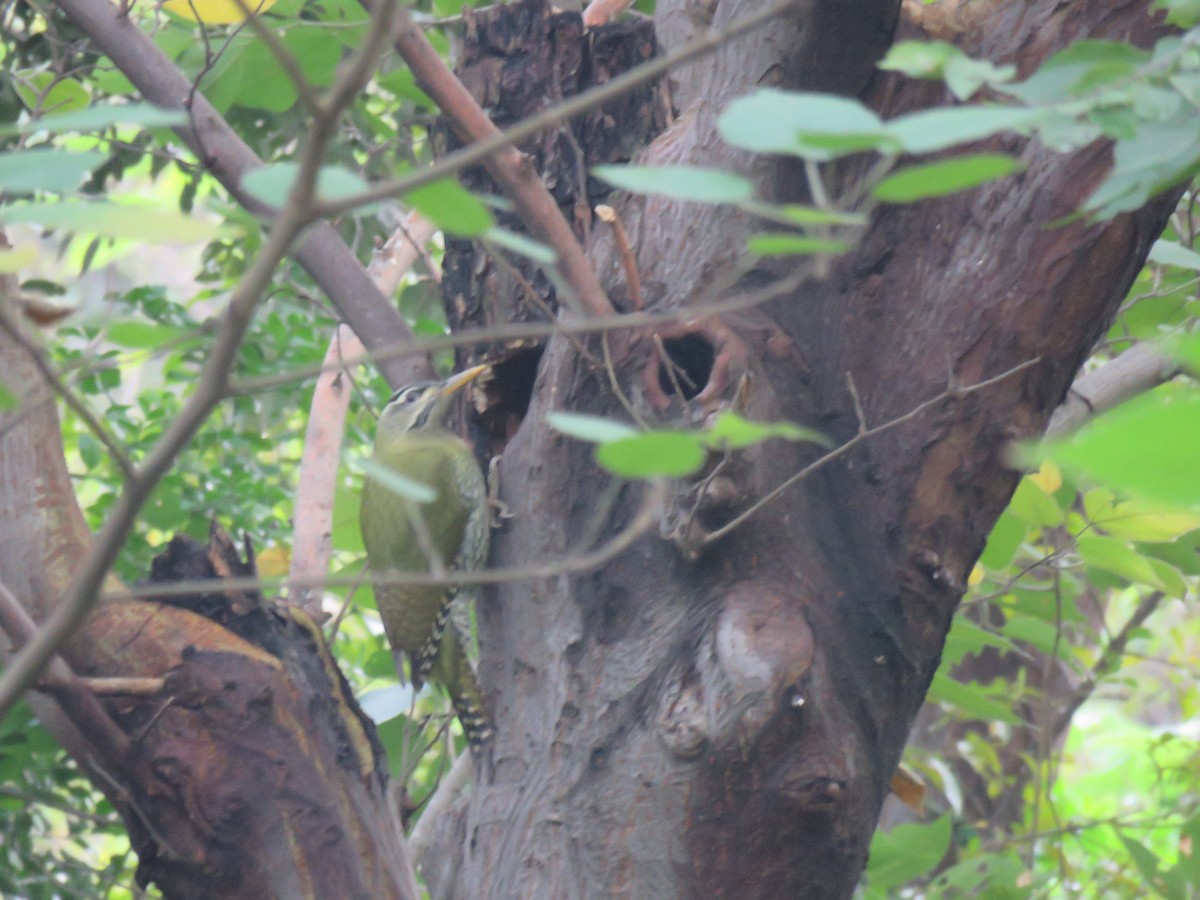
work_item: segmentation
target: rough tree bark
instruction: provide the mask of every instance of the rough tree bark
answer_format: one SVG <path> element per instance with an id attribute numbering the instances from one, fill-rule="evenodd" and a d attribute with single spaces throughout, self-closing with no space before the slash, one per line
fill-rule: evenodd
<path id="1" fill-rule="evenodd" d="M 617 379 L 647 416 L 693 420 L 734 399 L 751 418 L 797 420 L 844 441 L 860 429 L 851 378 L 867 425 L 878 426 L 940 396 L 936 403 L 793 488 L 722 540 L 690 556 L 652 535 L 600 571 L 493 588 L 481 608 L 482 673 L 499 727 L 494 772 L 446 822 L 425 871 L 438 897 L 849 896 L 862 868 L 877 814 L 971 567 L 1017 479 L 1002 457 L 1009 440 L 1038 435 L 1131 281 L 1175 201 L 1169 195 L 1109 224 L 1049 227 L 1076 208 L 1109 165 L 1106 145 L 1056 157 L 1032 141 L 993 141 L 1024 158 L 1023 174 L 965 195 L 876 213 L 864 241 L 830 275 L 755 311 L 678 328 L 712 345 L 712 377 L 687 409 L 657 382 L 652 345 L 644 336 L 618 364 Z M 251 642 L 245 616 L 261 624 L 279 618 L 249 598 L 209 607 L 225 627 L 170 604 L 107 604 L 64 655 L 78 675 L 164 678 L 162 691 L 110 700 L 105 710 L 133 741 L 128 758 L 113 759 L 50 702 L 37 701 L 59 738 L 112 789 L 150 873 L 177 896 L 404 896 L 412 888 L 376 773 L 377 754 L 303 627 L 282 618 Z M 885 115 L 949 102 L 940 87 L 888 78 L 867 82 L 893 31 L 900 0 L 820 2 L 673 75 L 676 119 L 642 156 L 646 162 L 713 165 L 750 174 L 766 198 L 803 197 L 803 181 L 791 166 L 729 149 L 716 138 L 714 120 L 727 100 L 762 84 L 860 94 Z M 559 408 L 622 416 L 606 372 L 558 337 L 546 346 L 525 420 L 505 449 L 501 491 L 516 517 L 494 543 L 493 566 L 562 558 L 583 535 L 595 536 L 597 501 L 611 483 L 593 464 L 589 448 L 550 431 L 544 413 Z M 0 337 L 6 384 L 29 402 L 0 418 L 0 581 L 39 615 L 60 595 L 87 540 L 56 445 L 57 423 L 24 349 Z M 680 309 L 713 300 L 710 287 L 735 272 L 749 219 L 737 211 L 634 198 L 617 198 L 651 308 Z M 940 20 L 940 34 L 972 53 L 1027 70 L 1075 37 L 1152 40 L 1148 3 L 980 2 Z M 771 443 L 730 460 L 726 495 L 703 509 L 689 547 L 797 471 L 815 451 Z M 758 0 L 659 0 L 657 40 L 672 48 L 700 29 L 739 18 Z M 629 299 L 610 230 L 592 227 L 589 251 L 611 297 Z M 619 530 L 640 501 L 637 488 L 622 487 L 601 532 Z M 678 523 L 692 504 L 683 486 L 665 517 Z M 741 284 L 760 284 L 785 273 L 769 269 L 744 273 Z M 493 298 L 503 318 L 513 316 L 508 295 Z M 234 566 L 222 552 L 194 560 Z M 1012 371 L 985 389 L 959 390 Z M 841 185 L 856 176 L 851 165 L 836 173 Z"/>
<path id="2" fill-rule="evenodd" d="M 28 699 L 39 718 L 122 815 L 139 858 L 138 879 L 173 897 L 418 897 L 387 783 L 387 761 L 370 722 L 363 717 L 311 620 L 265 603 L 256 591 L 176 597 L 161 602 L 122 600 L 103 603 L 86 621 Z M 0 660 L 29 639 L 34 626 L 63 594 L 91 539 L 77 504 L 64 458 L 54 390 L 34 362 L 32 338 L 16 339 L 24 325 L 14 314 L 15 278 L 0 277 L 0 372 L 21 405 L 0 412 L 0 626 L 10 639 L 0 643 Z M 229 540 L 218 535 L 206 550 L 177 538 L 156 562 L 153 581 L 253 574 L 252 561 L 242 562 Z"/>
<path id="3" fill-rule="evenodd" d="M 1051 226 L 1075 210 L 1108 169 L 1109 149 L 1102 142 L 1062 157 L 1030 141 L 1005 137 L 989 144 L 1022 157 L 1024 173 L 976 191 L 915 207 L 879 209 L 863 242 L 831 275 L 750 315 L 698 321 L 687 329 L 711 342 L 718 364 L 696 410 L 666 405 L 643 376 L 649 347 L 618 366 L 618 380 L 646 413 L 656 406 L 660 421 L 703 415 L 748 383 L 740 402 L 753 418 L 790 418 L 847 441 L 861 428 L 850 379 L 867 426 L 878 426 L 944 394 L 920 415 L 865 442 L 689 562 L 671 543 L 652 536 L 594 575 L 501 586 L 490 592 L 481 612 L 482 671 L 499 723 L 495 770 L 448 825 L 427 876 L 438 897 L 688 896 L 845 897 L 854 889 L 889 780 L 933 672 L 968 573 L 1017 481 L 1003 456 L 1009 441 L 1040 435 L 1093 343 L 1102 334 L 1174 204 L 1172 195 L 1109 223 Z M 714 120 L 727 100 L 762 83 L 859 94 L 889 38 L 897 3 L 812 4 L 799 18 L 739 42 L 675 74 L 676 123 L 642 155 L 642 162 L 713 165 L 750 174 L 769 198 L 804 196 L 793 168 L 729 149 L 715 137 Z M 501 492 L 516 516 L 494 545 L 493 566 L 563 557 L 589 529 L 608 479 L 593 464 L 589 448 L 559 436 L 544 423 L 553 408 L 622 416 L 606 374 L 561 338 L 546 348 L 526 420 L 504 452 Z M 707 288 L 736 267 L 736 250 L 752 224 L 737 212 L 642 198 L 615 203 L 630 234 L 651 307 L 664 310 L 713 300 Z M 937 26 L 967 52 L 1029 71 L 1053 51 L 1080 37 L 1126 39 L 1145 45 L 1157 35 L 1147 5 L 1042 2 L 965 5 Z M 769 445 L 732 463 L 734 504 L 710 511 L 702 526 L 715 528 L 812 459 L 808 449 Z M 750 2 L 701 5 L 663 1 L 657 7 L 658 39 L 671 48 L 696 29 L 743 15 Z M 938 86 L 878 77 L 864 96 L 885 116 L 951 101 Z M 589 250 L 611 296 L 625 297 L 625 281 L 609 233 L 596 227 Z M 637 492 L 626 488 L 605 528 L 618 530 L 637 504 Z M 846 166 L 834 193 L 857 174 Z M 780 274 L 751 272 L 743 284 Z M 999 378 L 983 390 L 958 390 Z"/>

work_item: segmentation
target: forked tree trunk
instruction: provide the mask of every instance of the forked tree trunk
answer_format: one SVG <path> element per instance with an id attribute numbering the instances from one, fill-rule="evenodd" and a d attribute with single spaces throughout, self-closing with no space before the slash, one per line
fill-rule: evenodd
<path id="1" fill-rule="evenodd" d="M 1109 223 L 1060 225 L 1104 175 L 1111 159 L 1103 142 L 1065 156 L 1013 136 L 988 145 L 1021 156 L 1024 173 L 948 199 L 877 210 L 865 239 L 832 273 L 749 314 L 701 320 L 687 330 L 711 342 L 718 363 L 699 412 L 733 401 L 757 420 L 791 419 L 845 442 L 861 428 L 851 383 L 867 427 L 881 426 L 944 394 L 918 415 L 865 441 L 690 560 L 670 541 L 649 535 L 600 571 L 490 590 L 481 612 L 482 674 L 499 721 L 494 778 L 477 786 L 426 870 L 437 897 L 846 897 L 860 876 L 878 812 L 973 564 L 1018 479 L 1003 458 L 1010 441 L 1037 437 L 1113 314 L 1173 207 L 1174 194 Z M 751 174 L 767 198 L 803 197 L 795 168 L 728 149 L 715 137 L 715 117 L 730 98 L 761 84 L 858 94 L 888 40 L 897 3 L 812 3 L 803 19 L 772 26 L 674 74 L 677 119 L 640 161 L 715 166 Z M 495 542 L 493 566 L 566 558 L 595 524 L 611 479 L 594 465 L 590 448 L 552 431 L 545 414 L 560 408 L 624 418 L 607 373 L 560 337 L 545 350 L 528 415 L 503 454 L 502 495 L 516 516 Z M 615 204 L 631 237 L 648 302 L 660 310 L 714 302 L 710 288 L 733 270 L 750 223 L 734 210 L 627 197 Z M 1146 3 L 1041 2 L 968 5 L 948 19 L 963 50 L 1028 72 L 1055 50 L 1083 36 L 1148 43 L 1157 34 Z M 730 504 L 704 510 L 689 539 L 718 527 L 814 458 L 816 450 L 777 442 L 731 459 L 723 473 Z M 698 28 L 735 20 L 755 4 L 659 2 L 657 36 L 671 48 Z M 884 116 L 949 102 L 939 86 L 876 77 L 864 96 Z M 609 232 L 594 225 L 590 252 L 612 297 L 630 296 Z M 615 371 L 623 390 L 648 411 L 656 390 L 642 378 L 650 343 L 644 340 Z M 599 533 L 620 530 L 640 503 L 638 488 L 625 487 Z M 680 490 L 667 520 L 685 518 L 693 501 Z M 778 271 L 746 274 L 741 285 L 760 284 Z M 856 174 L 843 167 L 834 195 Z M 659 420 L 684 417 L 675 401 Z M 960 391 L 1012 371 L 986 388 Z"/>
<path id="2" fill-rule="evenodd" d="M 859 877 L 876 817 L 972 564 L 1017 479 L 1002 458 L 1008 441 L 1037 436 L 1121 299 L 1174 204 L 1169 195 L 1111 223 L 1060 226 L 1109 166 L 1104 144 L 1059 157 L 1028 141 L 994 140 L 1028 164 L 1023 174 L 947 200 L 878 210 L 860 247 L 820 279 L 755 310 L 687 326 L 715 355 L 709 387 L 693 405 L 693 418 L 727 401 L 757 420 L 792 419 L 845 441 L 865 425 L 878 427 L 941 395 L 942 399 L 789 490 L 723 539 L 693 553 L 681 553 L 800 469 L 817 451 L 778 441 L 732 457 L 694 523 L 686 485 L 674 492 L 666 518 L 682 541 L 647 535 L 611 563 L 589 574 L 513 583 L 489 591 L 481 610 L 482 674 L 499 725 L 494 768 L 444 826 L 424 869 L 436 896 L 473 898 L 621 896 L 848 897 Z M 40 700 L 47 721 L 80 759 L 107 759 L 96 781 L 111 786 L 151 874 L 174 896 L 389 896 L 412 890 L 381 790 L 376 751 L 303 628 L 238 597 L 220 629 L 186 610 L 110 604 L 65 654 L 79 674 L 165 677 L 163 692 L 109 702 L 108 711 L 134 743 L 124 759 Z M 765 198 L 793 199 L 805 193 L 794 167 L 727 149 L 713 131 L 724 102 L 761 84 L 860 94 L 885 115 L 947 102 L 940 87 L 868 77 L 891 37 L 898 0 L 820 2 L 673 74 L 676 119 L 645 153 L 645 162 L 713 165 L 752 174 Z M 641 502 L 640 488 L 623 486 L 607 508 L 610 479 L 593 465 L 590 448 L 549 430 L 544 415 L 553 408 L 623 416 L 607 372 L 559 337 L 548 343 L 524 422 L 504 451 L 501 494 L 516 516 L 494 542 L 493 566 L 519 565 L 568 557 L 582 539 L 620 530 Z M 54 440 L 57 424 L 45 405 L 0 414 L 0 579 L 39 615 L 60 596 L 87 541 Z M 727 209 L 627 198 L 615 204 L 631 236 L 648 304 L 675 310 L 720 299 L 710 291 L 734 273 L 750 221 Z M 1028 70 L 1075 37 L 1150 40 L 1149 2 L 942 2 L 944 33 L 968 52 Z M 657 39 L 672 48 L 700 29 L 744 16 L 751 0 L 659 0 Z M 678 399 L 664 406 L 646 336 L 618 359 L 615 378 L 636 404 L 666 420 L 683 416 Z M 631 297 L 609 230 L 592 227 L 591 255 L 617 305 Z M 18 347 L 0 339 L 6 386 L 44 404 L 48 392 Z M 236 617 L 277 619 L 254 646 Z M 785 272 L 745 272 L 740 286 L 761 285 Z M 1012 371 L 983 390 L 959 390 Z M 691 371 L 708 374 L 703 351 Z"/>

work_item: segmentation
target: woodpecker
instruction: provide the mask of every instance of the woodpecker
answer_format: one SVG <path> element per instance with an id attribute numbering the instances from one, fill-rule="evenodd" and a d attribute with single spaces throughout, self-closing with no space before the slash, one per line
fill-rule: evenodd
<path id="1" fill-rule="evenodd" d="M 396 392 L 382 411 L 377 425 L 371 461 L 435 491 L 437 499 L 424 504 L 397 492 L 369 474 L 363 484 L 360 508 L 360 527 L 372 575 L 477 570 L 487 559 L 490 535 L 486 480 L 470 447 L 446 426 L 454 395 L 490 367 L 481 364 L 443 381 L 418 382 Z M 427 679 L 446 688 L 473 752 L 479 757 L 489 744 L 494 729 L 466 649 L 466 639 L 450 614 L 459 587 L 378 583 L 373 590 L 390 646 L 408 657 L 412 684 L 418 690 Z"/>

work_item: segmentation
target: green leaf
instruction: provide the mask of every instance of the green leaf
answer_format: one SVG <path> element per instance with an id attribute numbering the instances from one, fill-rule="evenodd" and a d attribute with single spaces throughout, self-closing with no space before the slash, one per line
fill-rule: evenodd
<path id="1" fill-rule="evenodd" d="M 1171 542 L 1200 527 L 1200 513 L 1182 511 L 1161 505 L 1128 498 L 1117 499 L 1110 489 L 1096 489 L 1083 494 L 1083 505 L 1088 519 L 1109 535 L 1142 542 Z"/>
<path id="2" fill-rule="evenodd" d="M 1091 422 L 1070 440 L 1048 444 L 1035 454 L 1039 457 L 1053 459 L 1063 467 L 1086 475 L 1116 489 L 1175 508 L 1200 510 L 1200 436 L 1200 390 L 1160 390 L 1135 399 Z"/>
<path id="3" fill-rule="evenodd" d="M 61 228 L 113 238 L 122 238 L 153 243 L 195 243 L 211 239 L 219 230 L 218 224 L 176 212 L 100 201 L 79 202 L 30 203 L 5 207 L 0 213 L 0 217 L 7 223 L 29 223 L 51 228 Z"/>
<path id="4" fill-rule="evenodd" d="M 852 246 L 843 241 L 808 237 L 786 233 L 764 233 L 749 237 L 746 247 L 750 253 L 761 256 L 828 254 L 837 255 L 847 252 Z"/>
<path id="5" fill-rule="evenodd" d="M 1084 39 L 1075 43 L 1054 55 L 1023 83 L 1006 86 L 1005 91 L 1032 105 L 1057 103 L 1074 99 L 1098 84 L 1134 74 L 1137 66 L 1150 59 L 1148 54 L 1128 44 Z"/>
<path id="6" fill-rule="evenodd" d="M 979 562 L 987 568 L 996 571 L 1006 568 L 1012 561 L 1017 550 L 1025 537 L 1027 526 L 1011 512 L 1007 508 L 1001 515 L 994 526 Z"/>
<path id="7" fill-rule="evenodd" d="M 1016 519 L 1028 525 L 1044 527 L 1056 527 L 1064 522 L 1065 514 L 1053 497 L 1042 490 L 1026 476 L 1019 484 L 1012 498 L 1008 509 Z"/>
<path id="8" fill-rule="evenodd" d="M 163 109 L 146 103 L 125 103 L 121 104 L 98 104 L 72 112 L 29 120 L 17 126 L 6 126 L 0 133 L 20 132 L 25 133 L 45 132 L 50 133 L 98 131 L 117 124 L 136 125 L 146 128 L 175 126 L 187 123 L 187 114 L 182 110 Z"/>
<path id="9" fill-rule="evenodd" d="M 945 41 L 902 41 L 893 45 L 877 66 L 880 70 L 901 72 L 911 77 L 931 79 L 940 78 L 945 67 L 951 60 L 961 58 L 965 55 L 959 48 Z"/>
<path id="10" fill-rule="evenodd" d="M 931 899 L 948 900 L 952 898 L 986 897 L 990 900 L 1023 900 L 1029 896 L 1029 886 L 1018 888 L 1019 880 L 1025 871 L 1024 865 L 1018 858 L 1000 853 L 983 853 L 976 855 L 968 855 L 960 862 L 938 875 L 931 884 L 932 890 L 925 895 Z"/>
<path id="11" fill-rule="evenodd" d="M 64 78 L 57 81 L 55 73 L 48 72 L 24 73 L 24 77 L 10 81 L 22 101 L 30 111 L 47 118 L 76 111 L 87 107 L 90 101 L 89 93 L 78 80 L 73 78 Z"/>
<path id="12" fill-rule="evenodd" d="M 952 834 L 952 817 L 948 812 L 929 824 L 909 823 L 897 826 L 888 831 L 878 831 L 872 839 L 867 874 L 870 891 L 886 892 L 932 870 L 943 858 L 949 848 Z"/>
<path id="13" fill-rule="evenodd" d="M 1027 135 L 1045 114 L 1040 110 L 1017 107 L 993 106 L 964 106 L 926 110 L 899 117 L 886 123 L 888 132 L 901 143 L 906 152 L 916 154 L 930 153 L 959 144 L 978 140 L 1003 132 L 1015 132 Z"/>
<path id="14" fill-rule="evenodd" d="M 596 459 L 602 466 L 615 474 L 628 478 L 681 477 L 694 473 L 702 467 L 707 455 L 699 436 L 695 432 L 663 430 L 647 432 L 599 445 Z"/>
<path id="15" fill-rule="evenodd" d="M 267 165 L 246 174 L 242 179 L 242 187 L 258 200 L 272 207 L 280 208 L 285 205 L 299 170 L 298 164 L 293 162 L 280 162 Z M 316 192 L 319 199 L 325 201 L 334 201 L 354 197 L 364 192 L 370 186 L 357 174 L 336 166 L 322 166 L 317 177 Z"/>
<path id="16" fill-rule="evenodd" d="M 892 47 L 883 61 L 877 65 L 881 69 L 905 72 L 912 77 L 944 79 L 951 90 L 959 99 L 967 99 L 985 84 L 1002 85 L 1011 80 L 1016 73 L 1016 67 L 1009 65 L 998 67 L 987 61 L 971 59 L 950 43 L 939 41 L 927 42 L 901 42 Z"/>
<path id="17" fill-rule="evenodd" d="M 720 117 L 718 124 L 721 135 L 730 144 L 762 153 L 785 153 L 804 156 L 819 161 L 831 160 L 839 156 L 870 149 L 892 152 L 900 147 L 887 133 L 879 117 L 856 100 L 815 93 L 787 92 L 771 88 L 765 88 L 733 101 Z"/>
<path id="18" fill-rule="evenodd" d="M 801 427 L 789 422 L 762 423 L 749 421 L 730 411 L 720 413 L 710 428 L 702 434 L 701 438 L 706 446 L 716 449 L 740 449 L 773 438 L 780 438 L 796 441 L 805 441 L 830 446 L 828 438 L 814 430 Z"/>
<path id="19" fill-rule="evenodd" d="M 1013 642 L 1007 638 L 992 631 L 983 628 L 961 615 L 956 615 L 949 632 L 946 637 L 940 669 L 947 671 L 949 667 L 956 665 L 967 655 L 976 655 L 985 647 L 993 647 L 1009 652 L 1019 652 Z"/>
<path id="20" fill-rule="evenodd" d="M 2 383 L 0 383 L 0 411 L 4 410 L 15 409 L 19 407 L 19 398 L 13 393 Z"/>
<path id="21" fill-rule="evenodd" d="M 1154 243 L 1148 256 L 1148 261 L 1166 265 L 1171 265 L 1196 271 L 1200 271 L 1200 254 L 1191 249 L 1184 246 L 1177 242 L 1160 239 Z"/>
<path id="22" fill-rule="evenodd" d="M 77 440 L 78 452 L 83 463 L 89 470 L 98 468 L 103 460 L 103 448 L 97 439 L 88 433 L 80 433 Z"/>
<path id="23" fill-rule="evenodd" d="M 1168 873 L 1162 871 L 1162 862 L 1159 857 L 1141 843 L 1114 827 L 1119 838 L 1148 886 L 1152 887 L 1157 893 L 1168 900 L 1184 900 L 1192 894 L 1183 890 L 1168 877 Z"/>
<path id="24" fill-rule="evenodd" d="M 1188 29 L 1200 24 L 1200 0 L 1156 0 L 1153 7 L 1157 9 L 1164 8 L 1168 10 L 1166 19 L 1167 23 L 1184 29 Z"/>
<path id="25" fill-rule="evenodd" d="M 987 721 L 993 720 L 1015 725 L 1022 722 L 1010 706 L 989 697 L 977 683 L 963 683 L 938 672 L 932 680 L 928 694 L 929 698 L 953 706 L 966 713 L 972 718 Z"/>
<path id="26" fill-rule="evenodd" d="M 75 190 L 89 173 L 107 159 L 107 155 L 98 151 L 72 151 L 42 148 L 28 150 L 18 150 L 0 154 L 0 189 L 16 193 L 27 193 L 37 190 L 60 191 Z"/>
<path id="27" fill-rule="evenodd" d="M 547 266 L 554 265 L 557 260 L 557 253 L 550 247 L 526 236 L 498 226 L 493 226 L 485 232 L 483 239 L 526 257 L 536 262 Z"/>
<path id="28" fill-rule="evenodd" d="M 1053 656 L 1056 650 L 1061 654 L 1066 650 L 1065 640 L 1060 636 L 1057 626 L 1043 619 L 1011 611 L 1002 628 L 1003 634 L 1010 639 L 1028 644 L 1047 656 Z M 1047 606 L 1051 611 L 1054 604 L 1047 602 Z"/>
<path id="29" fill-rule="evenodd" d="M 739 204 L 740 208 L 749 213 L 769 221 L 785 225 L 839 225 L 861 227 L 867 224 L 868 218 L 865 214 L 838 210 L 829 210 L 798 204 L 772 204 L 756 201 L 748 201 Z"/>
<path id="30" fill-rule="evenodd" d="M 404 194 L 404 200 L 445 231 L 465 237 L 479 237 L 495 225 L 494 219 L 484 204 L 452 179 L 442 179 Z"/>
<path id="31" fill-rule="evenodd" d="M 677 166 L 639 166 L 603 165 L 592 168 L 593 174 L 618 188 L 636 193 L 662 195 L 675 199 L 707 203 L 734 203 L 750 199 L 754 192 L 752 182 L 742 177 L 722 170 Z"/>
<path id="32" fill-rule="evenodd" d="M 1102 218 L 1109 218 L 1119 213 L 1139 208 L 1152 196 L 1190 174 L 1200 159 L 1200 122 L 1191 117 L 1181 121 L 1142 123 L 1133 139 L 1118 141 L 1114 149 L 1114 165 L 1107 178 L 1088 199 L 1084 208 Z"/>
<path id="33" fill-rule="evenodd" d="M 625 439 L 639 433 L 629 425 L 600 417 L 566 412 L 550 412 L 547 416 L 547 422 L 558 431 L 581 440 L 598 443 L 605 443 Z"/>
<path id="34" fill-rule="evenodd" d="M 353 462 L 370 477 L 395 494 L 418 503 L 429 503 L 437 500 L 437 492 L 429 486 L 401 474 L 368 458 L 359 458 Z"/>
<path id="35" fill-rule="evenodd" d="M 183 329 L 152 323 L 127 320 L 113 323 L 108 327 L 107 336 L 115 345 L 134 349 L 154 349 L 187 333 Z"/>
<path id="36" fill-rule="evenodd" d="M 893 203 L 907 203 L 923 198 L 938 197 L 975 187 L 985 182 L 1011 174 L 1024 168 L 1018 159 L 1002 154 L 977 154 L 949 159 L 933 163 L 909 167 L 890 176 L 877 185 L 873 192 L 880 200 Z"/>
<path id="37" fill-rule="evenodd" d="M 1134 582 L 1160 589 L 1165 588 L 1148 560 L 1122 540 L 1115 538 L 1092 533 L 1080 535 L 1076 543 L 1076 550 L 1083 561 L 1087 564 L 1122 577 Z"/>

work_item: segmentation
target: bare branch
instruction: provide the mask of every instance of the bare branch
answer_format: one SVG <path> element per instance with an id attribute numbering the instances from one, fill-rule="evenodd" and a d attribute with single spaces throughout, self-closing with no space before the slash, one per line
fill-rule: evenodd
<path id="1" fill-rule="evenodd" d="M 1106 644 L 1091 671 L 1064 702 L 1050 732 L 1050 739 L 1055 740 L 1068 728 L 1075 713 L 1094 692 L 1103 678 L 1116 668 L 1135 630 L 1141 627 L 1158 608 L 1165 596 L 1162 592 L 1154 591 L 1143 598 L 1119 632 Z"/>
<path id="2" fill-rule="evenodd" d="M 613 309 L 591 264 L 558 206 L 535 170 L 516 147 L 508 144 L 483 160 L 484 167 L 510 195 L 531 231 L 553 248 L 557 255 L 559 270 L 576 296 L 564 292 L 563 302 L 574 307 L 576 312 L 593 316 L 610 315 Z M 440 108 L 465 144 L 503 137 L 500 131 L 446 64 L 407 12 L 402 10 L 399 33 L 395 42 L 396 49 L 409 65 L 418 82 Z"/>
<path id="3" fill-rule="evenodd" d="M 1047 428 L 1046 438 L 1064 437 L 1074 432 L 1091 418 L 1167 381 L 1180 373 L 1179 363 L 1165 355 L 1152 343 L 1141 343 L 1131 348 L 1102 366 L 1077 378 L 1070 389 L 1066 398 L 1055 411 Z"/>
<path id="4" fill-rule="evenodd" d="M 264 164 L 202 96 L 193 91 L 192 83 L 116 5 L 105 0 L 62 0 L 57 4 L 89 37 L 99 50 L 108 55 L 148 101 L 167 109 L 185 109 L 190 105 L 191 125 L 175 130 L 198 157 L 202 165 L 248 210 L 263 215 L 270 211 L 241 188 L 244 176 Z M 368 347 L 374 349 L 412 340 L 412 334 L 393 305 L 380 296 L 361 265 L 330 224 L 318 221 L 309 227 L 293 254 Z M 381 370 L 394 387 L 428 375 L 427 361 L 417 358 L 380 358 Z"/>
<path id="5" fill-rule="evenodd" d="M 19 324 L 13 320 L 4 308 L 0 306 L 0 326 L 14 342 L 24 349 L 42 377 L 63 399 L 66 404 L 84 423 L 107 450 L 126 480 L 133 477 L 133 467 L 123 448 L 118 444 L 109 431 L 90 409 L 61 378 L 46 358 L 43 350 L 35 344 L 23 333 Z M 7 243 L 0 239 L 0 245 Z"/>
<path id="6" fill-rule="evenodd" d="M 951 387 L 937 395 L 919 404 L 903 414 L 871 428 L 860 428 L 856 435 L 802 468 L 758 500 L 747 509 L 725 525 L 705 535 L 701 546 L 712 544 L 743 524 L 767 504 L 777 499 L 790 488 L 830 462 L 845 455 L 859 443 L 911 420 L 926 410 L 948 399 L 962 397 L 998 383 L 1038 363 L 1040 359 L 1034 358 L 1013 367 L 998 375 L 964 387 Z"/>
<path id="7" fill-rule="evenodd" d="M 298 172 L 287 202 L 272 225 L 262 250 L 234 290 L 194 393 L 139 467 L 128 480 L 71 585 L 35 636 L 15 655 L 0 678 L 0 719 L 4 718 L 22 693 L 29 688 L 63 641 L 73 633 L 97 601 L 103 582 L 116 559 L 137 515 L 155 485 L 172 466 L 178 453 L 189 443 L 218 402 L 227 395 L 229 373 L 259 299 L 269 285 L 277 267 L 302 229 L 309 223 L 317 176 L 325 148 L 332 137 L 340 110 L 329 105 L 318 115 L 299 156 Z M 386 26 L 395 7 L 395 0 L 386 0 L 379 3 L 366 39 L 339 83 L 330 91 L 330 97 L 350 98 L 362 87 L 386 40 Z"/>
<path id="8" fill-rule="evenodd" d="M 407 841 L 414 867 L 419 867 L 424 854 L 430 845 L 434 829 L 440 819 L 450 810 L 451 806 L 470 781 L 472 772 L 472 759 L 470 754 L 464 753 L 455 760 L 450 770 L 438 785 Z"/>
<path id="9" fill-rule="evenodd" d="M 94 750 L 107 766 L 119 766 L 129 758 L 130 741 L 100 704 L 95 694 L 84 685 L 64 660 L 54 655 L 46 667 L 46 690 L 54 696 L 64 713 L 93 746 Z M 17 648 L 28 645 L 37 636 L 37 627 L 24 608 L 4 584 L 0 582 L 0 626 Z"/>
<path id="10" fill-rule="evenodd" d="M 318 211 L 321 216 L 333 216 L 366 204 L 395 198 L 416 188 L 457 173 L 463 169 L 480 163 L 500 149 L 518 143 L 547 129 L 556 127 L 627 93 L 634 88 L 653 80 L 671 69 L 714 51 L 732 40 L 758 28 L 807 2 L 807 0 L 779 0 L 761 10 L 720 29 L 714 28 L 672 52 L 648 61 L 607 82 L 568 99 L 501 132 L 463 148 L 404 178 L 379 184 L 359 194 L 320 204 Z"/>
<path id="11" fill-rule="evenodd" d="M 292 546 L 291 578 L 301 579 L 326 573 L 330 562 L 333 502 L 346 415 L 353 387 L 353 366 L 347 360 L 361 357 L 365 347 L 349 327 L 342 325 L 335 330 L 324 360 L 325 369 L 319 377 L 313 394 L 303 447 L 293 517 L 296 523 Z M 434 225 L 413 212 L 396 230 L 368 268 L 368 273 L 385 298 L 393 295 L 400 280 L 413 264 L 434 232 Z M 321 595 L 307 588 L 300 588 L 289 600 L 315 617 L 321 614 Z"/>

